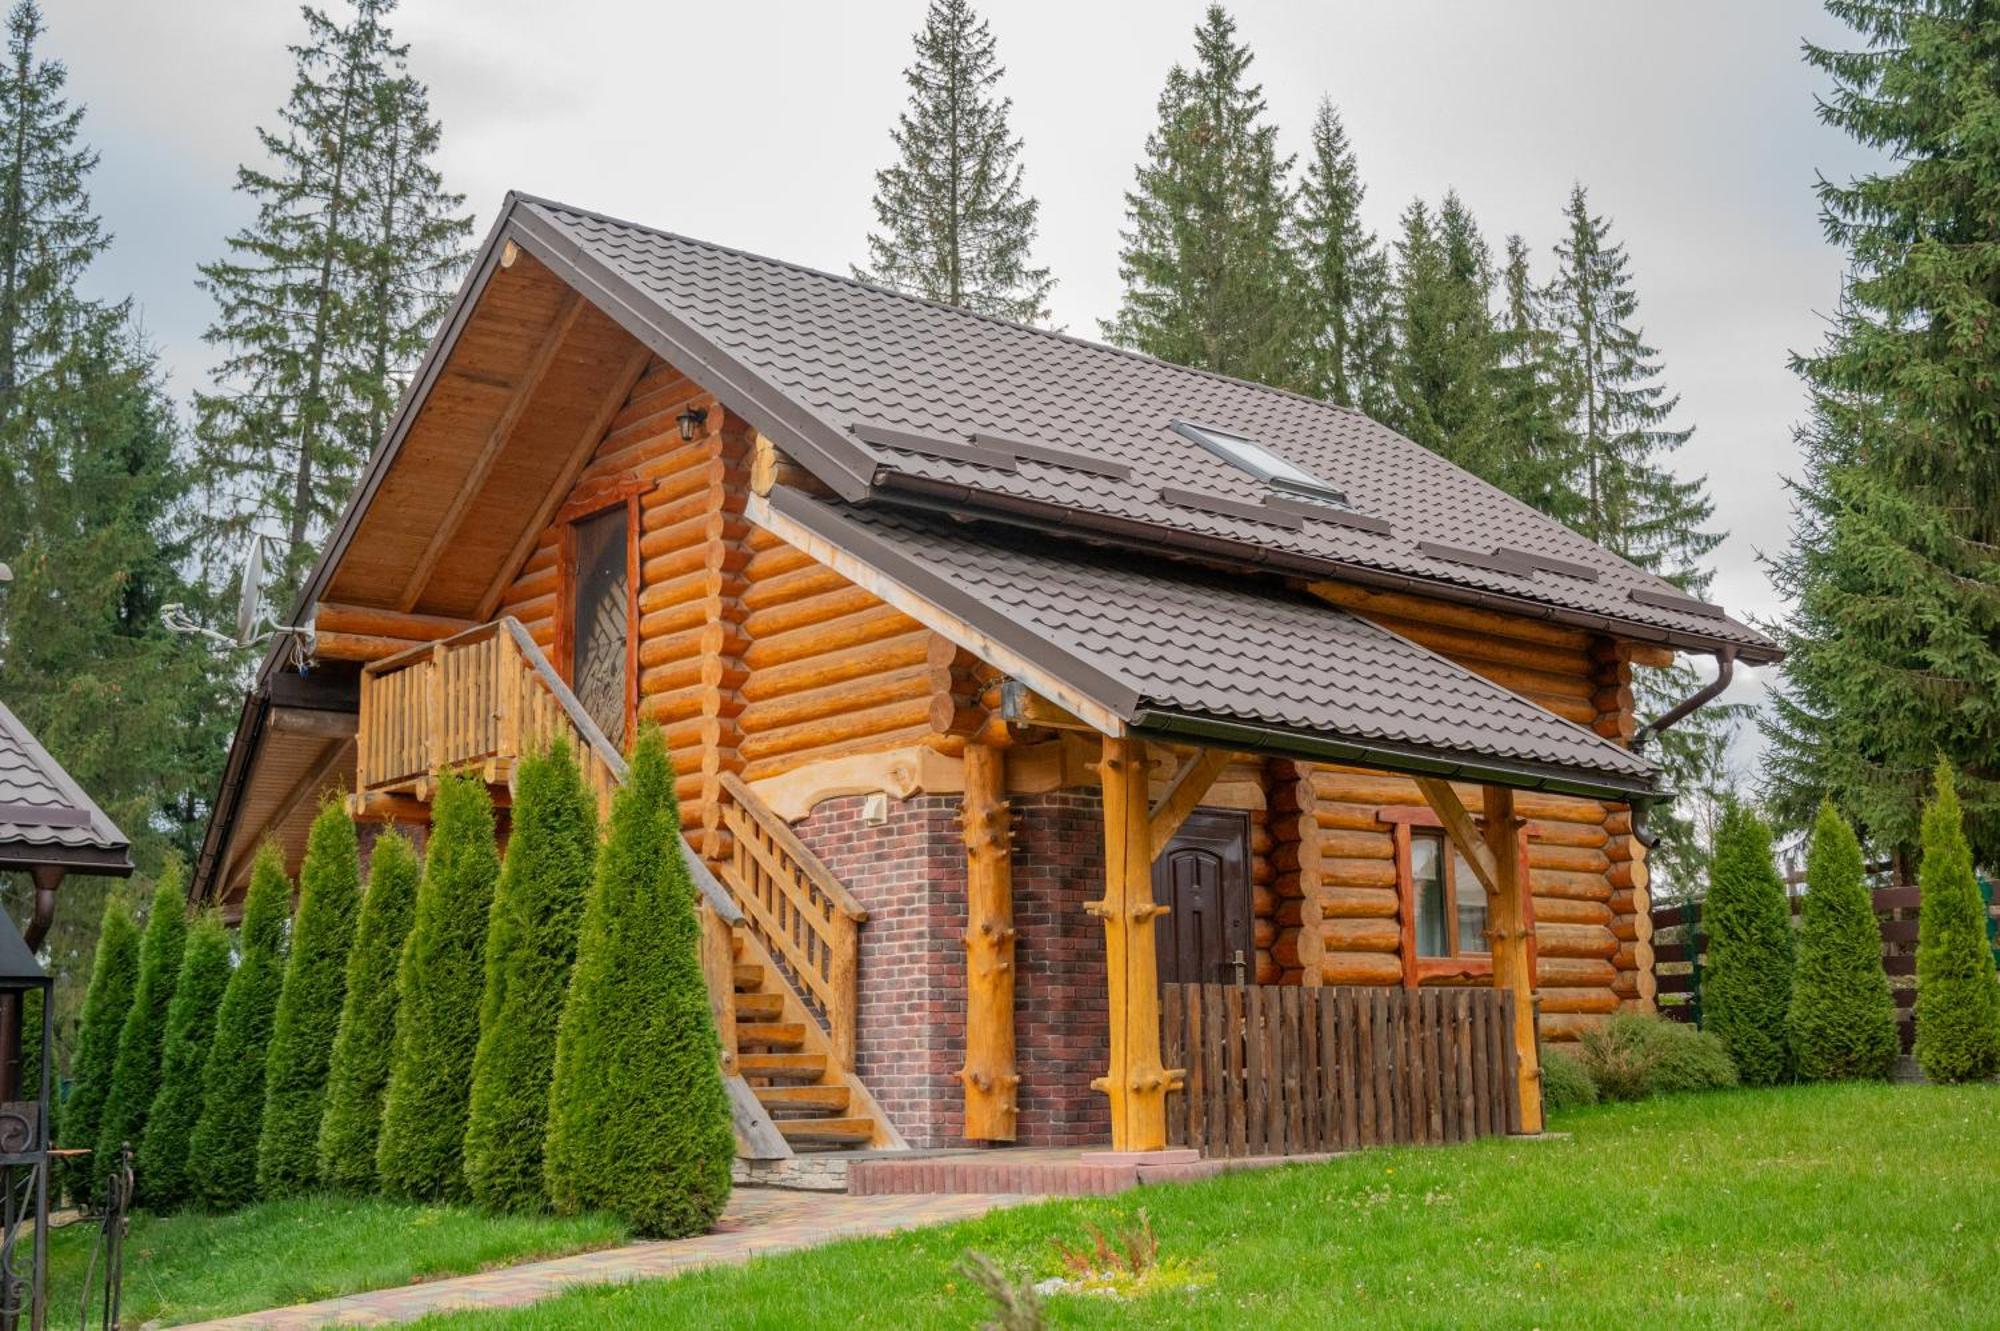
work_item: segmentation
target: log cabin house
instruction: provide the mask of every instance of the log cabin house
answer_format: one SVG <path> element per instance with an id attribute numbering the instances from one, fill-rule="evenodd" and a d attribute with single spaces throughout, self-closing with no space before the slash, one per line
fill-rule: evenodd
<path id="1" fill-rule="evenodd" d="M 306 586 L 291 621 L 310 630 L 311 668 L 291 672 L 274 651 L 248 697 L 192 890 L 224 904 L 241 897 L 254 847 L 275 837 L 296 865 L 318 796 L 337 789 L 361 822 L 423 824 L 435 771 L 483 770 L 504 810 L 512 761 L 541 736 L 572 734 L 605 792 L 636 723 L 662 725 L 676 761 L 687 851 L 702 886 L 709 974 L 747 1152 L 982 1143 L 1278 1153 L 1340 1143 L 1540 1129 L 1537 1040 L 1564 1041 L 1612 1012 L 1653 1006 L 1644 813 L 1662 793 L 1633 709 L 1632 672 L 1694 653 L 1761 663 L 1778 655 L 1767 639 L 1350 409 L 921 300 L 528 196 L 511 196 Z"/>

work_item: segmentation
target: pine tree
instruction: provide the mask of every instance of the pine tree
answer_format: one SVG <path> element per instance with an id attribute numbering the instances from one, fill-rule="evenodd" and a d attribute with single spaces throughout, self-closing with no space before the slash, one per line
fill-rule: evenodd
<path id="1" fill-rule="evenodd" d="M 215 390 L 196 397 L 201 464 L 223 489 L 215 503 L 231 505 L 232 524 L 246 529 L 266 515 L 282 524 L 287 549 L 279 598 L 294 590 L 319 536 L 337 515 L 398 391 L 392 376 L 404 370 L 447 299 L 469 224 L 457 214 L 463 200 L 445 192 L 429 160 L 438 140 L 422 86 L 403 73 L 407 48 L 395 44 L 385 21 L 395 0 L 356 0 L 345 24 L 308 6 L 306 39 L 292 49 L 298 72 L 277 131 L 259 131 L 268 166 L 239 168 L 238 189 L 257 200 L 257 220 L 228 240 L 229 256 L 202 267 L 202 285 L 218 306 L 206 338 L 224 351 Z"/>
<path id="2" fill-rule="evenodd" d="M 1808 1080 L 1879 1079 L 1889 1075 L 1899 1051 L 1895 1009 L 1881 957 L 1881 938 L 1864 874 L 1862 850 L 1851 828 L 1830 803 L 1822 803 L 1808 850 L 1807 875 L 1787 1031 L 1801 1078 Z"/>
<path id="3" fill-rule="evenodd" d="M 877 172 L 873 207 L 878 229 L 868 236 L 870 270 L 855 269 L 856 277 L 941 302 L 1021 322 L 1042 322 L 1048 318 L 1047 297 L 1054 284 L 1047 268 L 1033 267 L 1030 254 L 1037 232 L 1039 202 L 1022 191 L 1021 143 L 1008 128 L 1011 99 L 994 94 L 1005 69 L 997 63 L 996 44 L 987 25 L 965 0 L 931 0 L 923 30 L 913 37 L 917 60 L 903 72 L 911 98 L 891 135 L 899 154 L 897 164 Z"/>
<path id="4" fill-rule="evenodd" d="M 1855 51 L 1808 45 L 1806 59 L 1833 80 L 1820 119 L 1869 148 L 1880 169 L 1818 186 L 1823 228 L 1850 259 L 1842 296 L 1825 343 L 1794 363 L 1811 394 L 1792 548 L 1772 569 L 1774 581 L 1796 606 L 1780 637 L 1789 653 L 1772 722 L 1772 797 L 1789 817 L 1807 816 L 1823 791 L 1859 825 L 1868 842 L 1913 861 L 1931 766 L 1940 753 L 1955 766 L 1975 863 L 2000 857 L 2000 594 L 1995 592 L 1993 551 L 2000 546 L 2000 427 L 1991 406 L 2000 350 L 1986 333 L 2000 317 L 2000 294 L 1990 277 L 2000 258 L 2000 218 L 1990 200 L 2000 164 L 1990 92 L 2000 52 L 2000 16 L 1982 6 L 1831 0 L 1827 8 L 1856 32 Z"/>
<path id="5" fill-rule="evenodd" d="M 1923 860 L 1919 872 L 1920 905 L 1914 1054 L 1926 1078 L 1934 1082 L 1974 1081 L 2000 1075 L 2000 989 L 1986 927 L 1986 913 L 1975 874 L 1952 768 L 1942 759 L 1935 770 L 1935 794 L 1925 808 L 1922 825 Z"/>
<path id="6" fill-rule="evenodd" d="M 262 1197 L 278 1198 L 310 1190 L 318 1183 L 318 1150 L 329 1063 L 345 996 L 346 969 L 360 905 L 358 844 L 354 824 L 337 801 L 328 800 L 313 821 L 301 870 L 299 906 L 267 1060 L 264 1112 L 258 1151 L 258 1187 Z"/>
<path id="7" fill-rule="evenodd" d="M 1717 836 L 1709 889 L 1702 916 L 1707 933 L 1707 961 L 1700 992 L 1703 1027 L 1723 1040 L 1745 1085 L 1770 1085 L 1789 1080 L 1794 1067 L 1785 1032 L 1793 974 L 1793 944 L 1787 896 L 1773 860 L 1771 832 L 1763 820 L 1740 802 L 1727 809 Z"/>
<path id="8" fill-rule="evenodd" d="M 88 991 L 83 1006 L 77 1047 L 70 1069 L 73 1088 L 61 1108 L 59 1140 L 66 1149 L 97 1150 L 112 1084 L 121 1034 L 133 1001 L 140 968 L 140 936 L 124 898 L 113 895 L 106 903 L 99 929 Z M 92 1191 L 92 1167 L 86 1161 L 70 1172 L 69 1189 L 78 1198 L 88 1198 Z"/>
<path id="9" fill-rule="evenodd" d="M 155 887 L 141 944 L 139 970 L 132 1001 L 119 1034 L 110 1091 L 107 1097 L 97 1145 L 94 1174 L 100 1185 L 108 1178 L 127 1143 L 136 1150 L 143 1138 L 146 1117 L 157 1091 L 168 1017 L 183 958 L 187 930 L 184 876 L 177 861 L 171 861 Z"/>
<path id="10" fill-rule="evenodd" d="M 1392 356 L 1387 261 L 1375 235 L 1363 226 L 1359 212 L 1365 194 L 1354 155 L 1338 113 L 1329 99 L 1322 98 L 1314 120 L 1304 179 L 1298 193 L 1294 231 L 1298 256 L 1302 345 L 1301 391 L 1373 414 L 1384 411 L 1390 393 Z"/>
<path id="11" fill-rule="evenodd" d="M 284 976 L 291 891 L 280 848 L 268 842 L 256 853 L 238 937 L 239 962 L 225 989 L 203 1078 L 201 1108 L 188 1150 L 190 1202 L 209 1210 L 229 1210 L 254 1200 L 269 1045 Z"/>
<path id="12" fill-rule="evenodd" d="M 731 1116 L 721 1079 L 719 1045 L 700 964 L 693 887 L 677 847 L 680 828 L 671 763 L 658 728 L 649 724 L 639 734 L 625 783 L 614 798 L 609 830 L 586 905 L 576 963 L 558 1034 L 545 1167 L 550 1199 L 560 1214 L 602 1209 L 622 1218 L 643 1236 L 677 1237 L 706 1231 L 728 1198 L 734 1146 Z"/>
<path id="13" fill-rule="evenodd" d="M 421 866 L 409 841 L 397 832 L 385 832 L 375 840 L 370 855 L 368 886 L 348 963 L 344 1003 L 329 1065 L 326 1107 L 319 1138 L 319 1175 L 326 1185 L 345 1192 L 367 1192 L 375 1186 L 382 1103 L 389 1079 L 397 1003 L 397 969 L 413 918 Z"/>
<path id="14" fill-rule="evenodd" d="M 483 946 L 499 866 L 491 801 L 482 782 L 472 777 L 447 775 L 439 780 L 432 806 L 432 826 L 413 924 L 398 969 L 398 1002 L 390 1078 L 385 1096 L 377 1157 L 380 1185 L 392 1196 L 424 1201 L 456 1201 L 469 1195 L 462 1160 L 483 982 Z"/>
<path id="15" fill-rule="evenodd" d="M 1418 199 L 1404 212 L 1397 254 L 1394 306 L 1396 342 L 1394 395 L 1386 422 L 1416 442 L 1483 478 L 1494 479 L 1498 470 L 1498 377 L 1500 345 L 1489 309 L 1493 281 L 1490 254 L 1467 207 L 1451 192 L 1435 215 Z"/>
<path id="16" fill-rule="evenodd" d="M 560 742 L 550 751 L 529 756 L 520 766 L 509 841 L 486 941 L 486 973 L 465 1150 L 466 1172 L 473 1200 L 490 1210 L 537 1210 L 545 1204 L 543 1161 L 557 1033 L 576 951 L 578 927 L 594 871 L 598 830 L 595 803 L 569 746 Z"/>
<path id="17" fill-rule="evenodd" d="M 1128 228 L 1121 233 L 1120 273 L 1125 289 L 1119 314 L 1102 327 L 1108 340 L 1172 362 L 1287 387 L 1300 378 L 1299 332 L 1290 249 L 1286 243 L 1292 159 L 1277 156 L 1276 126 L 1266 122 L 1261 86 L 1246 82 L 1253 53 L 1235 40 L 1235 24 L 1220 5 L 1211 5 L 1196 33 L 1196 61 L 1171 69 L 1158 103 L 1159 124 L 1146 141 L 1147 160 L 1137 168 L 1135 188 L 1126 193 Z"/>
<path id="18" fill-rule="evenodd" d="M 1503 307 L 1496 330 L 1496 368 L 1497 414 L 1492 473 L 1489 478 L 1502 489 L 1556 519 L 1569 524 L 1577 518 L 1576 494 L 1569 484 L 1575 465 L 1576 440 L 1570 424 L 1573 412 L 1562 364 L 1559 339 L 1547 316 L 1547 294 L 1533 281 L 1526 242 L 1517 234 L 1506 238 L 1506 262 L 1499 280 Z"/>
<path id="19" fill-rule="evenodd" d="M 189 1155 L 194 1126 L 201 1107 L 203 1077 L 218 1014 L 232 971 L 230 935 L 218 915 L 205 914 L 190 927 L 168 1017 L 157 1092 L 148 1113 L 136 1160 L 135 1177 L 149 1207 L 157 1211 L 175 1208 L 189 1200 Z"/>

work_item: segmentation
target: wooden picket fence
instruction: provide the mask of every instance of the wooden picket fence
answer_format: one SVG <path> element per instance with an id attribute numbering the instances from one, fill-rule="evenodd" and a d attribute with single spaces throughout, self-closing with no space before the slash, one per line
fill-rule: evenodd
<path id="1" fill-rule="evenodd" d="M 1211 1156 L 1231 1157 L 1310 1154 L 1397 1143 L 1444 1143 L 1520 1131 L 1510 993 L 1489 988 L 1424 989 L 1172 984 L 1162 987 L 1163 1052 L 1168 1066 L 1186 1068 L 1185 1086 L 1167 1098 L 1169 1143 Z"/>

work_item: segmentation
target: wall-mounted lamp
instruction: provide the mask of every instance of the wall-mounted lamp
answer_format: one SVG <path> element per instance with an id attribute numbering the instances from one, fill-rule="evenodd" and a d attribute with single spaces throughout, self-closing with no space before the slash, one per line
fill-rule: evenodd
<path id="1" fill-rule="evenodd" d="M 684 442 L 692 442 L 696 437 L 698 431 L 705 425 L 708 413 L 705 409 L 690 407 L 682 412 L 677 418 L 681 437 Z"/>

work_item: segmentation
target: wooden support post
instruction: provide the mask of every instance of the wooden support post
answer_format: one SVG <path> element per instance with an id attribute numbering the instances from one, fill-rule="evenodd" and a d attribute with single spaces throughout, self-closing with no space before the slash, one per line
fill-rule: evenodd
<path id="1" fill-rule="evenodd" d="M 1166 909 L 1153 901 L 1149 769 L 1145 741 L 1134 736 L 1104 736 L 1099 776 L 1102 787 L 1106 845 L 1104 898 L 1086 904 L 1086 909 L 1103 920 L 1106 933 L 1106 965 L 1109 990 L 1110 1056 L 1108 1073 L 1091 1084 L 1110 1097 L 1113 1150 L 1123 1152 L 1155 1151 L 1166 1148 L 1165 1096 L 1180 1085 L 1181 1071 L 1164 1069 L 1161 1058 L 1158 974 L 1155 921 Z"/>
<path id="2" fill-rule="evenodd" d="M 964 754 L 963 835 L 968 857 L 967 902 L 967 1004 L 964 1066 L 959 1073 L 964 1087 L 964 1135 L 973 1141 L 1011 1141 L 1015 1140 L 1019 1076 L 1016 1065 L 1015 1012 L 1015 933 L 1012 904 L 1010 809 L 1006 801 L 1005 750 L 988 742 L 968 743 Z"/>
<path id="3" fill-rule="evenodd" d="M 1524 880 L 1519 844 L 1520 821 L 1515 814 L 1514 792 L 1507 787 L 1484 787 L 1484 837 L 1496 875 L 1489 901 L 1489 925 L 1493 933 L 1494 986 L 1511 990 L 1514 996 L 1514 1037 L 1522 1131 L 1530 1135 L 1543 1131 L 1542 1089 L 1537 1039 L 1534 982 L 1527 897 L 1530 887 Z"/>

